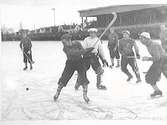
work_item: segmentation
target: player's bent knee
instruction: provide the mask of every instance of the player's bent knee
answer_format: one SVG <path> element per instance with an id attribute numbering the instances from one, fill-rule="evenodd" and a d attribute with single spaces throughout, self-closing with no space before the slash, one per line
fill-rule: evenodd
<path id="1" fill-rule="evenodd" d="M 104 72 L 105 71 L 101 68 L 99 68 L 96 72 L 97 75 L 102 75 Z"/>
<path id="2" fill-rule="evenodd" d="M 146 74 L 145 79 L 146 82 L 151 85 L 155 85 L 155 83 L 159 80 L 157 79 L 156 79 L 151 76 Z"/>
<path id="3" fill-rule="evenodd" d="M 127 68 L 122 66 L 121 65 L 121 70 L 124 72 L 128 71 L 127 70 Z"/>

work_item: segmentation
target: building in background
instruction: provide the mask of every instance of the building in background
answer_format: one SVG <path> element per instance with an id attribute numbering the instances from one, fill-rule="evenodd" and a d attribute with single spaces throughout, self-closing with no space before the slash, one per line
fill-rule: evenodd
<path id="1" fill-rule="evenodd" d="M 131 37 L 135 39 L 138 39 L 138 34 L 144 31 L 150 32 L 152 37 L 156 39 L 159 38 L 160 28 L 160 24 L 167 24 L 167 4 L 139 4 L 137 5 L 122 5 L 103 7 L 96 8 L 85 10 L 80 10 L 79 12 L 82 20 L 81 24 L 77 24 L 73 23 L 68 25 L 67 24 L 55 26 L 47 27 L 42 27 L 37 29 L 36 30 L 34 25 L 34 30 L 29 31 L 30 33 L 30 37 L 35 41 L 45 41 L 52 40 L 56 41 L 60 40 L 62 34 L 67 33 L 71 33 L 74 37 L 74 39 L 78 39 L 81 40 L 85 38 L 88 35 L 87 30 L 89 28 L 95 27 L 99 29 L 99 34 L 101 34 L 105 28 L 106 28 L 113 18 L 113 12 L 117 12 L 117 18 L 113 25 L 114 28 L 120 37 L 122 36 L 121 31 L 122 29 L 126 29 L 131 31 Z M 16 33 L 11 29 L 10 28 L 2 27 L 2 40 L 5 41 L 11 41 L 20 40 L 19 31 Z M 103 39 L 107 39 L 108 32 L 101 38 Z M 22 23 L 20 23 L 20 29 L 22 29 Z"/>
<path id="2" fill-rule="evenodd" d="M 140 26 L 156 25 L 162 23 L 167 23 L 167 4 L 144 4 L 140 5 L 124 5 L 112 6 L 96 8 L 85 10 L 81 10 L 79 11 L 81 19 L 82 19 L 82 26 L 83 26 L 88 23 L 87 22 L 88 18 L 96 17 L 96 21 L 94 21 L 87 27 L 92 27 L 105 28 L 109 24 L 113 17 L 112 12 L 116 12 L 118 17 L 117 18 L 117 19 L 113 26 L 117 28 L 133 27 Z"/>

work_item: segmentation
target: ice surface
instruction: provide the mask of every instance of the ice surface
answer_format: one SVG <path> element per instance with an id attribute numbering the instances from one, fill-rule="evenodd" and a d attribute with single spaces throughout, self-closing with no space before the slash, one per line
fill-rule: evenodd
<path id="1" fill-rule="evenodd" d="M 153 90 L 149 85 L 145 83 L 144 76 L 143 72 L 147 71 L 151 63 L 145 62 L 138 60 L 138 63 L 141 74 L 142 79 L 142 83 L 137 84 L 135 83 L 136 79 L 134 78 L 130 83 L 126 82 L 126 76 L 121 72 L 120 68 L 105 68 L 104 67 L 105 71 L 103 79 L 103 84 L 107 86 L 107 91 L 97 90 L 96 87 L 96 78 L 95 74 L 91 68 L 87 73 L 90 81 L 88 95 L 91 100 L 89 104 L 85 103 L 82 97 L 82 87 L 77 91 L 74 90 L 74 85 L 76 80 L 77 74 L 75 73 L 65 89 L 64 88 L 57 102 L 53 102 L 53 95 L 55 94 L 57 86 L 57 82 L 63 70 L 66 58 L 66 57 L 62 50 L 62 44 L 58 42 L 39 42 L 35 41 L 37 42 L 33 42 L 33 57 L 35 61 L 34 68 L 31 72 L 30 70 L 24 71 L 22 70 L 24 66 L 21 51 L 19 47 L 19 42 L 3 42 L 2 45 L 2 105 L 2 120 L 6 121 L 13 120 L 50 120 L 73 119 L 83 120 L 88 119 L 115 119 L 119 120 L 126 119 L 133 119 L 141 120 L 139 119 L 150 120 L 167 120 L 167 112 L 166 114 L 167 106 L 167 81 L 162 74 L 162 78 L 159 82 L 158 85 L 165 95 L 162 98 L 150 99 L 149 95 Z M 142 56 L 148 55 L 145 47 L 138 42 L 140 52 Z M 107 59 L 110 63 L 107 47 L 105 41 L 103 45 L 106 55 Z M 28 91 L 25 89 L 28 88 Z"/>

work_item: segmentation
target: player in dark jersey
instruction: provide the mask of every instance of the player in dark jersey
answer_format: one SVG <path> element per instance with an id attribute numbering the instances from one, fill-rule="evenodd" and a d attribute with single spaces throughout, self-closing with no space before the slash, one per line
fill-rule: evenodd
<path id="1" fill-rule="evenodd" d="M 160 36 L 161 44 L 164 50 L 167 52 L 167 29 L 165 25 L 161 25 L 161 31 Z"/>
<path id="2" fill-rule="evenodd" d="M 141 81 L 140 75 L 136 60 L 135 55 L 136 52 L 137 59 L 140 59 L 139 51 L 137 46 L 135 42 L 136 41 L 131 38 L 130 37 L 130 32 L 126 30 L 126 31 L 121 32 L 123 33 L 123 38 L 119 40 L 119 51 L 121 54 L 122 55 L 121 60 L 121 69 L 128 77 L 127 81 L 129 81 L 133 78 L 132 74 L 128 71 L 127 67 L 128 63 L 132 68 L 135 74 L 137 79 L 136 83 L 142 82 Z M 135 52 L 134 54 L 133 48 L 134 46 Z"/>
<path id="3" fill-rule="evenodd" d="M 83 64 L 83 60 L 82 55 L 88 52 L 93 50 L 93 48 L 83 49 L 83 48 L 79 42 L 75 41 L 71 41 L 71 37 L 73 37 L 69 34 L 64 34 L 62 37 L 62 42 L 64 47 L 63 50 L 65 53 L 67 57 L 66 64 L 64 70 L 60 79 L 59 79 L 57 91 L 54 97 L 55 102 L 58 98 L 63 87 L 65 87 L 70 79 L 74 73 L 76 71 L 77 71 L 80 77 L 80 84 L 82 85 L 83 89 L 83 96 L 84 100 L 88 103 L 89 102 L 89 98 L 87 97 L 88 85 L 89 82 L 86 75 L 86 70 Z"/>
<path id="4" fill-rule="evenodd" d="M 111 67 L 110 65 L 111 69 L 114 65 L 114 58 L 118 59 L 117 60 L 117 66 L 115 67 L 119 67 L 120 65 L 120 57 L 118 49 L 118 36 L 112 28 L 111 27 L 110 32 L 108 36 L 108 47 L 110 55 L 111 61 Z"/>
<path id="5" fill-rule="evenodd" d="M 22 38 L 20 43 L 20 47 L 23 53 L 23 61 L 25 65 L 24 69 L 22 70 L 26 70 L 28 68 L 27 64 L 29 61 L 31 71 L 33 67 L 32 68 L 32 64 L 35 62 L 32 60 L 32 49 L 31 51 L 32 46 L 31 39 L 27 36 L 28 32 L 23 30 L 22 33 Z"/>

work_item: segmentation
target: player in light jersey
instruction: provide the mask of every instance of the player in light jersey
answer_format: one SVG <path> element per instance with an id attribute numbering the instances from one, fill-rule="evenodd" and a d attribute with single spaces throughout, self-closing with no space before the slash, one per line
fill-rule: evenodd
<path id="1" fill-rule="evenodd" d="M 94 48 L 91 52 L 84 55 L 83 58 L 85 66 L 85 67 L 88 71 L 91 65 L 93 69 L 97 75 L 97 81 L 96 86 L 98 89 L 102 89 L 105 90 L 106 88 L 107 87 L 101 84 L 102 82 L 102 76 L 104 72 L 104 71 L 99 61 L 99 56 L 101 60 L 103 64 L 103 65 L 107 65 L 108 67 L 108 63 L 105 58 L 102 45 L 100 40 L 97 36 L 97 30 L 96 28 L 92 28 L 88 30 L 89 34 L 90 35 L 86 38 L 85 39 L 82 43 L 83 48 L 85 49 L 93 47 Z M 80 76 L 78 76 L 77 81 L 75 87 L 76 91 L 79 88 L 80 84 Z"/>

